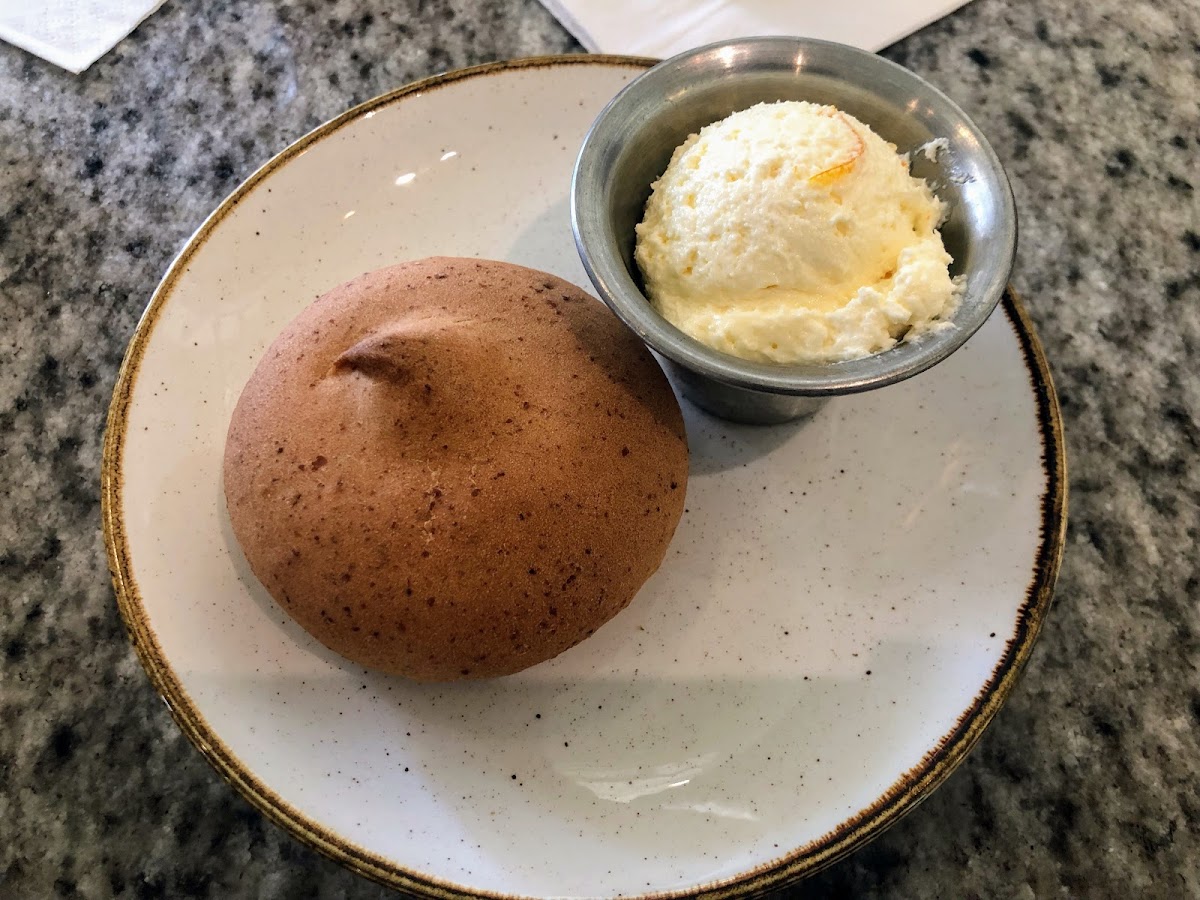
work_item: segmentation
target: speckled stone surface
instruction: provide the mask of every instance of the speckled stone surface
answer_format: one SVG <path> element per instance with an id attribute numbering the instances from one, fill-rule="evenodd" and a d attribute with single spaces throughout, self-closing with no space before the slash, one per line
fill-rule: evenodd
<path id="1" fill-rule="evenodd" d="M 491 59 L 579 49 L 539 5 L 492 0 L 247 2 L 167 5 L 83 76 L 72 76 L 11 47 L 0 45 L 0 593 L 0 897 L 369 898 L 388 894 L 299 845 L 240 800 L 178 732 L 125 641 L 105 566 L 97 497 L 104 414 L 125 344 L 157 280 L 186 237 L 237 182 L 303 132 L 360 100 L 432 72 Z M 1198 573 L 1200 398 L 1200 8 L 1188 0 L 1148 3 L 978 0 L 885 52 L 947 90 L 982 126 L 1009 168 L 1022 218 L 1016 284 L 1039 327 L 1062 398 L 1071 474 L 1071 527 L 1056 603 L 1022 683 L 965 764 L 926 802 L 879 840 L 794 892 L 800 897 L 1200 897 L 1200 583 Z"/>

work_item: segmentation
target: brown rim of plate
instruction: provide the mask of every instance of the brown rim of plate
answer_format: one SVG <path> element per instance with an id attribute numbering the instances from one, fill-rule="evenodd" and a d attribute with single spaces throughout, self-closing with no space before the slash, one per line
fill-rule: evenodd
<path id="1" fill-rule="evenodd" d="M 418 94 L 466 79 L 516 70 L 583 64 L 646 69 L 657 60 L 628 56 L 575 54 L 488 63 L 426 78 L 362 103 L 306 134 L 258 169 L 218 206 L 188 241 L 168 269 L 139 322 L 120 367 L 108 415 L 102 455 L 101 506 L 107 557 L 119 608 L 139 658 L 179 727 L 214 767 L 261 813 L 304 843 L 358 873 L 390 887 L 431 898 L 491 898 L 511 900 L 514 895 L 472 890 L 408 870 L 347 840 L 298 811 L 256 778 L 216 735 L 193 704 L 161 651 L 144 611 L 135 579 L 123 521 L 123 452 L 128 411 L 140 362 L 157 320 L 182 272 L 221 220 L 263 180 L 301 152 L 369 112 Z M 1067 477 L 1064 438 L 1058 402 L 1043 350 L 1025 310 L 1010 287 L 1000 304 L 1016 334 L 1035 397 L 1046 485 L 1041 504 L 1041 537 L 1026 598 L 1003 657 L 979 695 L 941 742 L 872 805 L 827 834 L 753 870 L 726 880 L 686 890 L 645 894 L 642 899 L 752 897 L 783 887 L 827 867 L 883 832 L 930 794 L 964 759 L 1013 688 L 1048 611 L 1063 552 L 1066 525 Z"/>

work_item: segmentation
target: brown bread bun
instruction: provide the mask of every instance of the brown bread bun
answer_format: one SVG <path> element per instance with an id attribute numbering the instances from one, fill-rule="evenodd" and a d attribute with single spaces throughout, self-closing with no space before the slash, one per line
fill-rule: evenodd
<path id="1" fill-rule="evenodd" d="M 558 654 L 590 635 L 625 606 L 662 561 L 683 509 L 689 460 L 683 423 L 675 396 L 650 352 L 597 301 L 560 278 L 503 262 L 433 257 L 369 273 L 323 295 L 286 327 L 254 371 L 233 413 L 224 456 L 225 493 L 233 530 L 255 575 L 283 608 L 324 645 L 365 666 L 426 681 L 511 674 Z"/>

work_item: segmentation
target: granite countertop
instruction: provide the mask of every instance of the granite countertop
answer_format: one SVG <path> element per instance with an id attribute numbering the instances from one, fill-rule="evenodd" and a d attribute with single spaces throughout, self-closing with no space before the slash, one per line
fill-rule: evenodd
<path id="1" fill-rule="evenodd" d="M 535 0 L 435 0 L 428 2 L 247 0 L 237 3 L 169 3 L 83 76 L 70 75 L 7 45 L 0 45 L 0 483 L 5 500 L 0 526 L 0 708 L 0 897 L 384 897 L 388 893 L 305 848 L 259 815 L 221 780 L 177 729 L 134 657 L 112 597 L 99 521 L 99 459 L 105 414 L 122 353 L 153 287 L 186 237 L 241 179 L 303 132 L 359 101 L 431 72 L 502 58 L 579 49 Z M 808 882 L 797 897 L 1200 897 L 1200 507 L 1200 165 L 1200 8 L 1188 0 L 1011 3 L 979 0 L 885 51 L 947 91 L 977 120 L 1009 168 L 1022 220 L 1015 283 L 1040 331 L 1060 393 L 1068 443 L 1071 522 L 1056 602 L 1019 687 L 963 766 L 919 808 L 870 846 Z"/>

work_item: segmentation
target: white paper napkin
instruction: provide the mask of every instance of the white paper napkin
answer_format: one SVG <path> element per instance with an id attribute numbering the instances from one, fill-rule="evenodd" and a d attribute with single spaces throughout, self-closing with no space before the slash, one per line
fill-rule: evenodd
<path id="1" fill-rule="evenodd" d="M 874 52 L 965 4 L 969 0 L 541 0 L 588 51 L 665 57 L 711 42 L 752 35 L 792 35 L 836 41 Z"/>
<path id="2" fill-rule="evenodd" d="M 162 5 L 165 0 L 0 0 L 0 39 L 7 41 L 74 73 L 80 73 L 125 37 L 142 21 Z"/>

